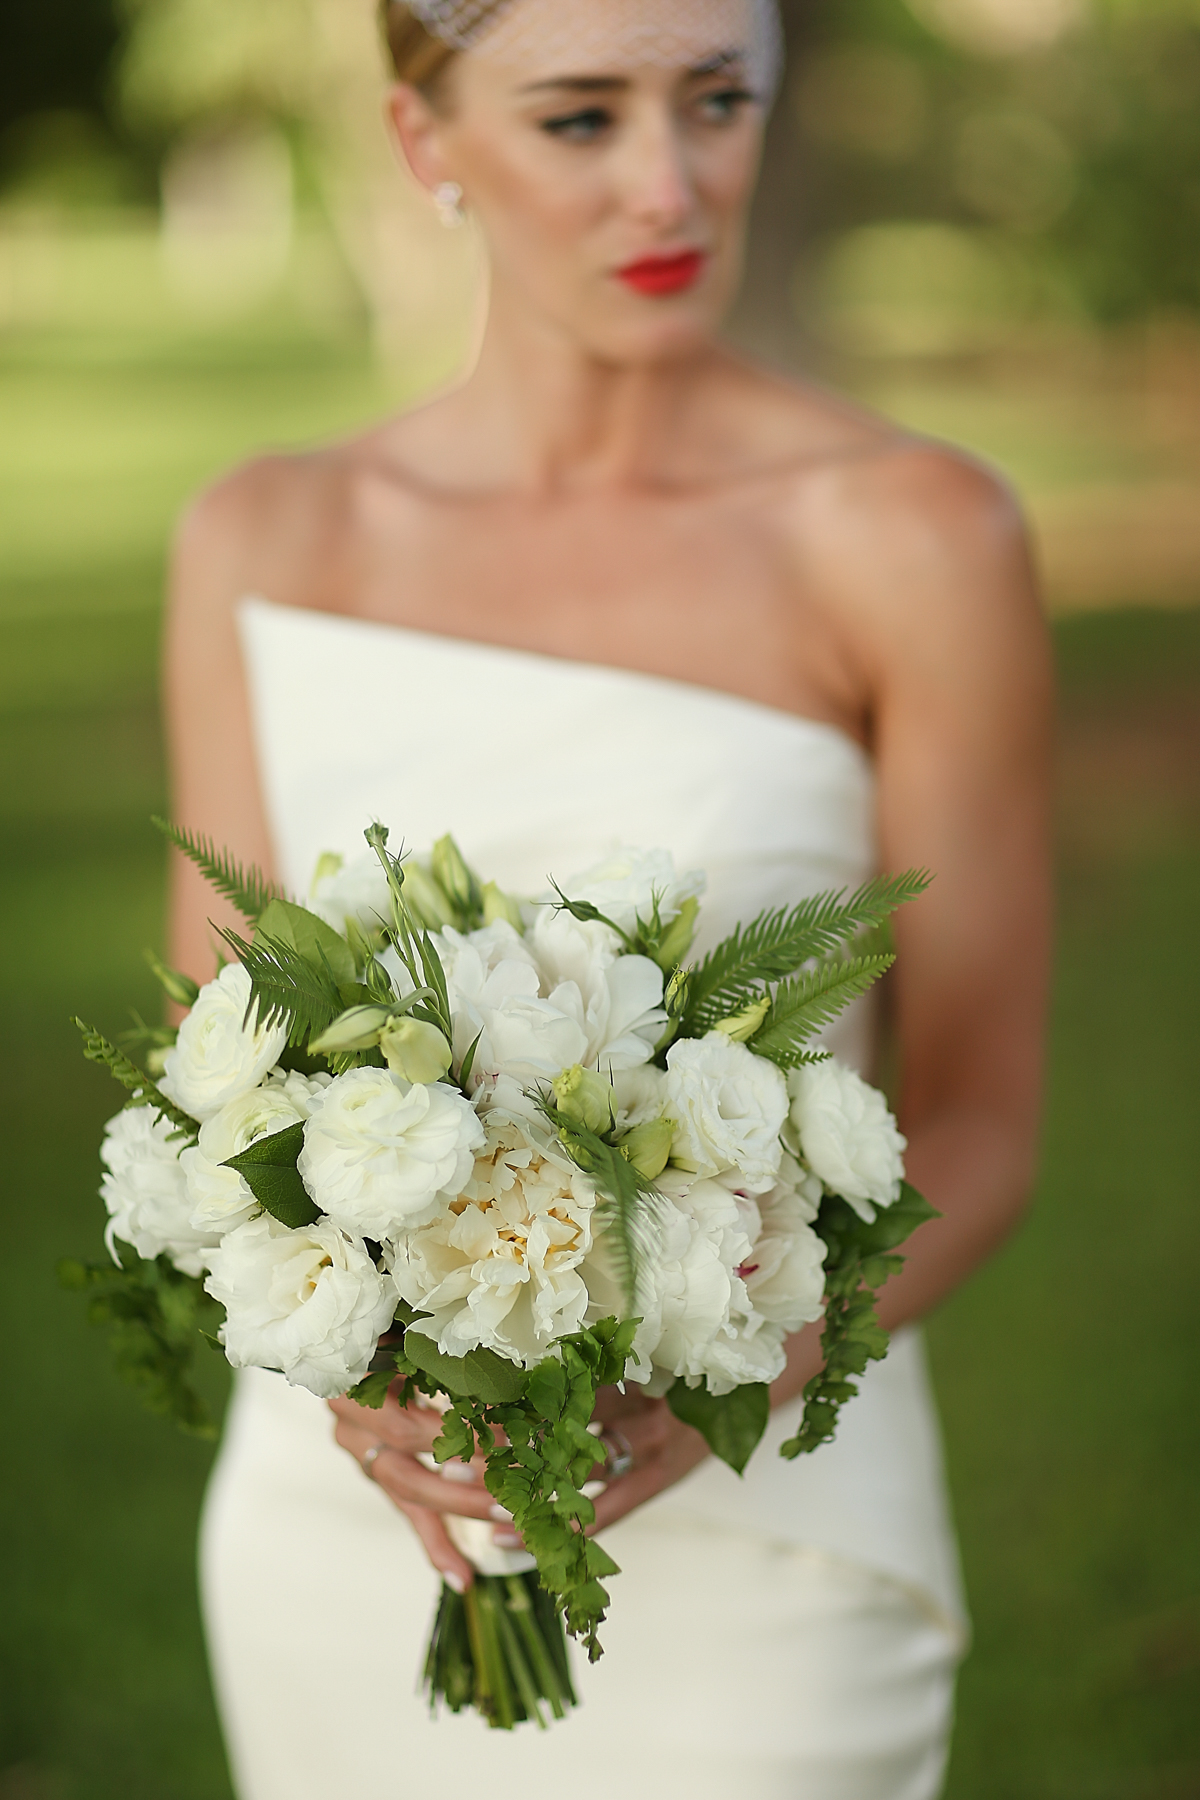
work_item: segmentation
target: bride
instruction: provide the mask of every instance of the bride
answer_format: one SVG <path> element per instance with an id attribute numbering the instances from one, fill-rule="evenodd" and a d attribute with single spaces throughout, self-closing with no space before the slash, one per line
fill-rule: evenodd
<path id="1" fill-rule="evenodd" d="M 941 1789 L 964 1619 L 917 1321 L 998 1245 L 1022 1209 L 1034 1157 L 1047 937 L 1048 654 L 1021 528 L 1008 495 L 980 467 L 803 383 L 793 384 L 728 353 L 715 334 L 738 285 L 744 230 L 780 48 L 773 0 L 390 0 L 383 17 L 397 78 L 387 102 L 397 145 L 447 223 L 469 211 L 489 251 L 490 304 L 478 360 L 461 384 L 402 417 L 306 455 L 264 457 L 219 483 L 193 506 L 177 539 L 167 658 L 176 815 L 305 894 L 322 852 L 353 858 L 374 815 L 419 849 L 448 829 L 502 886 L 532 894 L 625 843 L 663 844 L 710 875 L 705 919 L 713 936 L 760 908 L 887 869 L 927 865 L 937 880 L 898 923 L 900 960 L 890 995 L 911 1179 L 942 1209 L 883 1296 L 894 1347 L 845 1412 L 837 1441 L 796 1466 L 775 1456 L 820 1359 L 816 1327 L 794 1338 L 768 1437 L 740 1483 L 662 1403 L 606 1394 L 601 1415 L 627 1454 L 596 1508 L 619 1564 L 603 1662 L 579 1673 L 582 1707 L 547 1735 L 489 1733 L 473 1715 L 431 1722 L 412 1686 L 438 1578 L 473 1579 L 446 1519 L 486 1519 L 500 1548 L 513 1541 L 470 1466 L 427 1467 L 436 1415 L 323 1403 L 261 1371 L 241 1376 L 205 1513 L 202 1574 L 214 1673 L 240 1800 L 413 1800 L 448 1781 L 500 1799 L 616 1787 L 631 1800 L 701 1800 L 730 1792 L 804 1800 L 928 1800 Z M 175 960 L 202 980 L 211 974 L 210 899 L 188 868 L 174 870 Z M 847 1018 L 839 1054 L 870 1064 L 872 1015 Z"/>

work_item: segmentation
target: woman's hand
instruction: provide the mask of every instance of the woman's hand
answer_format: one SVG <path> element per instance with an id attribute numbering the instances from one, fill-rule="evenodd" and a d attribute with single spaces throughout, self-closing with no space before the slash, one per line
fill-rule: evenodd
<path id="1" fill-rule="evenodd" d="M 402 1409 L 392 1391 L 381 1409 L 367 1409 L 344 1397 L 328 1402 L 337 1419 L 336 1438 L 412 1523 L 434 1568 L 460 1593 L 471 1584 L 475 1571 L 449 1538 L 443 1515 L 450 1514 L 495 1521 L 495 1538 L 500 1547 L 515 1548 L 520 1543 L 508 1520 L 483 1485 L 483 1458 L 465 1464 L 455 1458 L 434 1473 L 419 1458 L 429 1455 L 442 1427 L 439 1412 L 418 1402 Z M 607 1463 L 597 1463 L 592 1478 L 607 1483 L 594 1502 L 596 1513 L 592 1533 L 611 1525 L 650 1498 L 675 1484 L 709 1453 L 701 1435 L 675 1418 L 665 1402 L 611 1388 L 600 1390 L 594 1416 L 610 1449 L 632 1458 L 628 1471 L 613 1479 L 606 1477 Z"/>

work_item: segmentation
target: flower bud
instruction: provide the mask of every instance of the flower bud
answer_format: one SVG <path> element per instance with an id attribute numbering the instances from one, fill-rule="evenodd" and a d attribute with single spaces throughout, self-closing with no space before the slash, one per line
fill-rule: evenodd
<path id="1" fill-rule="evenodd" d="M 449 1071 L 452 1058 L 451 1048 L 444 1034 L 433 1025 L 406 1015 L 395 1019 L 383 1028 L 378 1041 L 386 1062 L 393 1073 L 415 1085 L 434 1085 Z"/>
<path id="2" fill-rule="evenodd" d="M 718 1022 L 713 1028 L 736 1043 L 746 1043 L 758 1031 L 770 1009 L 771 1002 L 769 994 L 742 1010 Z"/>
<path id="3" fill-rule="evenodd" d="M 586 1070 L 577 1064 L 561 1072 L 551 1084 L 559 1110 L 570 1122 L 579 1124 L 596 1133 L 602 1134 L 610 1130 L 614 1122 L 615 1106 L 611 1083 L 594 1071 Z"/>
<path id="4" fill-rule="evenodd" d="M 690 897 L 683 904 L 679 912 L 662 936 L 654 955 L 660 967 L 666 970 L 675 969 L 689 952 L 694 938 L 700 902 L 696 897 Z"/>
<path id="5" fill-rule="evenodd" d="M 315 896 L 318 885 L 324 880 L 337 875 L 343 866 L 345 860 L 339 853 L 326 851 L 319 856 L 314 869 L 309 890 L 310 897 Z"/>
<path id="6" fill-rule="evenodd" d="M 448 834 L 437 841 L 433 848 L 431 860 L 433 875 L 450 900 L 460 912 L 470 914 L 476 912 L 480 903 L 480 890 L 478 880 L 465 861 L 453 837 Z"/>
<path id="7" fill-rule="evenodd" d="M 200 988 L 190 977 L 165 965 L 151 949 L 144 952 L 146 961 L 170 1000 L 181 1006 L 190 1008 L 199 996 Z"/>
<path id="8" fill-rule="evenodd" d="M 682 967 L 678 967 L 667 983 L 664 996 L 664 1006 L 673 1019 L 684 1012 L 687 1004 L 690 982 L 690 971 Z"/>
<path id="9" fill-rule="evenodd" d="M 455 910 L 440 882 L 421 864 L 413 858 L 403 864 L 403 899 L 415 923 L 431 931 L 437 931 L 455 922 Z"/>
<path id="10" fill-rule="evenodd" d="M 392 1016 L 390 1008 L 378 1005 L 360 1005 L 343 1012 L 324 1032 L 310 1042 L 309 1050 L 312 1054 L 329 1056 L 345 1054 L 367 1049 L 378 1043 L 380 1033 Z"/>
<path id="11" fill-rule="evenodd" d="M 524 924 L 519 903 L 494 883 L 490 881 L 482 887 L 482 898 L 483 918 L 485 926 L 502 920 L 508 923 L 519 933 L 524 933 Z"/>
<path id="12" fill-rule="evenodd" d="M 618 1145 L 621 1153 L 642 1176 L 653 1181 L 660 1175 L 668 1162 L 676 1128 L 672 1120 L 660 1117 L 633 1127 Z"/>

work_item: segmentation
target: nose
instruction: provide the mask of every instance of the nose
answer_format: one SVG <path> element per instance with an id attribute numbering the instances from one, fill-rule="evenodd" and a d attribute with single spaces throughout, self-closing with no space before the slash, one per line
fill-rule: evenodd
<path id="1" fill-rule="evenodd" d="M 669 105 L 655 103 L 641 108 L 623 147 L 622 188 L 626 210 L 638 222 L 663 235 L 677 229 L 690 218 L 695 206 L 695 192 L 680 132 Z"/>

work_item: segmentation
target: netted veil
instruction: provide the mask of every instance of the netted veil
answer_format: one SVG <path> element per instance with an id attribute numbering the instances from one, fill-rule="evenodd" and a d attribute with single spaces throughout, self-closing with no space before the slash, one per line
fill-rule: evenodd
<path id="1" fill-rule="evenodd" d="M 777 0 L 658 0 L 650 7 L 641 0 L 617 0 L 603 6 L 593 0 L 471 0 L 406 0 L 407 9 L 432 35 L 456 49 L 483 48 L 488 55 L 519 59 L 535 48 L 540 55 L 587 56 L 590 49 L 617 49 L 642 61 L 660 64 L 701 63 L 736 54 L 743 59 L 751 85 L 765 102 L 773 97 L 782 69 L 783 43 Z"/>

